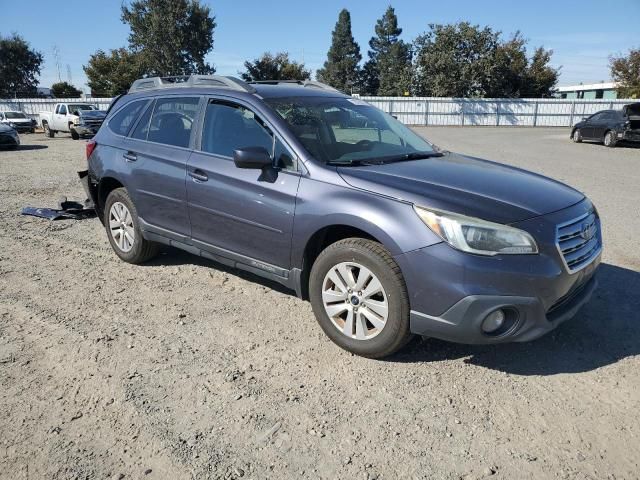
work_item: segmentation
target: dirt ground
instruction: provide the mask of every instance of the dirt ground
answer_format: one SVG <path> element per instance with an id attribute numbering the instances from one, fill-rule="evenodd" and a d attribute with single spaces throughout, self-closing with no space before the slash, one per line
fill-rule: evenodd
<path id="1" fill-rule="evenodd" d="M 74 174 L 84 163 L 84 141 L 24 135 L 22 150 L 0 154 L 0 479 L 165 479 L 244 478 L 467 479 L 487 477 L 505 479 L 632 479 L 640 477 L 640 222 L 640 149 L 570 144 L 564 130 L 441 128 L 426 130 L 426 135 L 445 147 L 523 166 L 574 184 L 593 198 L 604 220 L 606 249 L 600 273 L 600 290 L 578 317 L 535 343 L 496 346 L 466 346 L 419 338 L 395 357 L 378 362 L 350 355 L 331 344 L 316 324 L 309 304 L 266 281 L 169 248 L 147 266 L 123 264 L 112 252 L 98 220 L 52 222 L 19 214 L 23 206 L 55 206 L 61 195 L 82 200 L 82 190 Z"/>

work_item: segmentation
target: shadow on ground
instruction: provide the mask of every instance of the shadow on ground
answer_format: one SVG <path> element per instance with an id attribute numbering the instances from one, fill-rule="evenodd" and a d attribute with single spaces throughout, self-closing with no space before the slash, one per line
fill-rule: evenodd
<path id="1" fill-rule="evenodd" d="M 546 375 L 585 372 L 612 364 L 624 358 L 640 354 L 640 272 L 607 264 L 601 264 L 598 273 L 599 286 L 589 303 L 576 316 L 545 336 L 532 342 L 482 346 L 456 344 L 429 338 L 420 338 L 413 341 L 397 354 L 382 361 L 408 363 L 433 362 L 463 358 L 466 363 L 519 375 Z M 276 283 L 253 274 L 236 269 L 169 247 L 145 266 L 171 265 L 197 265 L 212 268 L 293 296 L 294 292 Z"/>
<path id="2" fill-rule="evenodd" d="M 417 339 L 389 360 L 399 362 L 434 362 L 468 357 L 465 362 L 475 365 L 519 375 L 546 375 L 585 372 L 609 365 L 627 357 L 640 354 L 640 272 L 603 263 L 598 272 L 599 287 L 590 301 L 576 316 L 545 336 L 532 342 L 484 346 L 473 346 L 448 343 L 434 339 Z"/>
<path id="3" fill-rule="evenodd" d="M 173 247 L 166 247 L 159 255 L 148 262 L 141 265 L 142 266 L 177 265 L 194 265 L 206 267 L 238 277 L 250 282 L 259 284 L 284 294 L 295 296 L 295 292 L 290 290 L 278 283 L 248 272 L 225 265 L 206 258 L 195 255 Z"/>
<path id="4" fill-rule="evenodd" d="M 39 150 L 48 148 L 48 146 L 44 145 L 27 145 L 23 144 L 19 146 L 17 150 L 22 151 Z"/>

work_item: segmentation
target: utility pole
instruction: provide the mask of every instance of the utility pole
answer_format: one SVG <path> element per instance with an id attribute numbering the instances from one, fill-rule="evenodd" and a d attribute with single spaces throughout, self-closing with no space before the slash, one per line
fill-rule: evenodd
<path id="1" fill-rule="evenodd" d="M 72 74 L 70 64 L 66 64 L 67 75 L 67 79 L 68 83 L 72 85 L 73 83 L 72 78 Z"/>
<path id="2" fill-rule="evenodd" d="M 55 60 L 57 70 L 58 78 L 58 82 L 62 82 L 61 78 L 60 63 L 60 51 L 58 46 L 54 45 L 52 51 L 53 49 L 53 56 Z"/>

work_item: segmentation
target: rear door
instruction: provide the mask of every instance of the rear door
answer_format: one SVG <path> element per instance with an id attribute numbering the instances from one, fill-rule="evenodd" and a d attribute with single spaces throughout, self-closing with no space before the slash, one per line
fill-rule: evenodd
<path id="1" fill-rule="evenodd" d="M 136 165 L 132 170 L 131 182 L 139 215 L 145 228 L 156 233 L 182 241 L 188 238 L 190 229 L 186 204 L 185 176 L 187 162 L 192 152 L 192 140 L 193 126 L 198 114 L 200 97 L 196 96 L 169 96 L 157 98 L 149 104 L 125 142 L 125 151 L 123 155 L 126 161 Z"/>
<path id="2" fill-rule="evenodd" d="M 188 163 L 187 194 L 192 237 L 195 244 L 218 255 L 234 259 L 251 266 L 283 276 L 290 266 L 291 239 L 296 198 L 300 177 L 297 160 L 291 150 L 270 125 L 266 123 L 249 105 L 217 98 L 209 98 L 206 106 L 199 150 L 195 150 Z M 274 157 L 274 166 L 265 170 L 241 169 L 236 167 L 232 157 L 235 148 L 264 146 Z"/>
<path id="3" fill-rule="evenodd" d="M 599 140 L 604 140 L 604 135 L 607 130 L 613 122 L 613 117 L 612 112 L 606 111 L 598 114 L 598 118 L 593 124 L 592 129 L 593 127 L 592 136 L 593 138 Z"/>

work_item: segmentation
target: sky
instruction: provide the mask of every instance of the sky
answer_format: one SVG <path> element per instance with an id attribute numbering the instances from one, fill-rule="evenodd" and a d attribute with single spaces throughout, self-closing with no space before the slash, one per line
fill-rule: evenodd
<path id="1" fill-rule="evenodd" d="M 372 0 L 350 1 L 324 0 L 318 1 L 282 0 L 201 0 L 212 8 L 217 24 L 214 34 L 214 49 L 206 59 L 216 67 L 218 75 L 239 75 L 245 60 L 256 58 L 266 51 L 288 51 L 293 60 L 302 61 L 314 71 L 322 66 L 331 40 L 331 34 L 340 10 L 345 7 L 351 12 L 353 33 L 365 59 L 369 39 L 373 35 L 375 22 L 390 4 L 395 8 L 404 41 L 411 41 L 426 30 L 429 23 L 447 23 L 463 21 L 489 26 L 508 35 L 518 30 L 529 40 L 529 51 L 540 45 L 553 50 L 552 64 L 561 69 L 559 86 L 580 83 L 592 83 L 609 80 L 608 56 L 612 54 L 625 53 L 632 47 L 640 48 L 640 0 L 616 0 L 614 9 L 601 0 L 531 0 L 525 3 L 514 0 Z M 1 0 L 0 34 L 4 36 L 16 32 L 44 55 L 45 62 L 40 77 L 40 86 L 48 87 L 59 79 L 68 81 L 69 77 L 76 86 L 88 92 L 82 67 L 97 49 L 107 50 L 126 46 L 130 29 L 120 21 L 120 0 L 66 0 L 62 1 L 26 0 L 13 1 Z M 54 52 L 57 47 L 60 69 L 59 75 Z"/>

